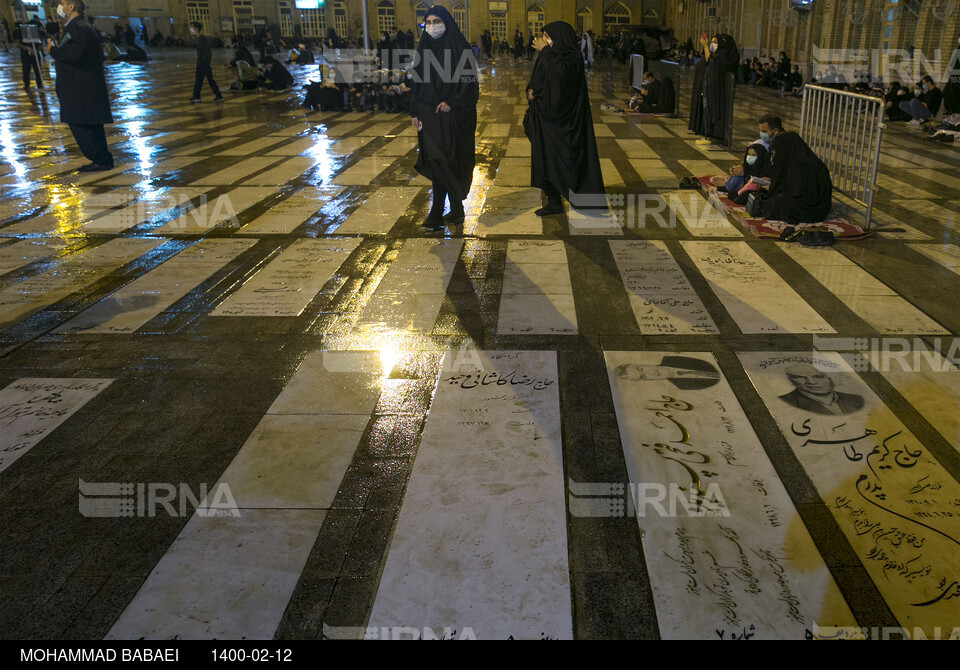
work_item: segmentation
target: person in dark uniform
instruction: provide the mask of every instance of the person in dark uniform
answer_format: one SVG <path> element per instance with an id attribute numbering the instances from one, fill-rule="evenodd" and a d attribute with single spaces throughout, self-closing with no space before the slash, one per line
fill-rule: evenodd
<path id="1" fill-rule="evenodd" d="M 17 21 L 12 35 L 13 41 L 19 48 L 22 68 L 22 74 L 24 85 L 24 91 L 29 91 L 30 87 L 30 78 L 31 70 L 34 72 L 37 89 L 44 89 L 43 82 L 38 62 L 39 58 L 39 53 L 34 53 L 41 45 L 27 40 L 27 36 L 33 27 L 33 24 L 22 24 Z"/>
<path id="2" fill-rule="evenodd" d="M 212 53 L 208 40 L 202 33 L 202 24 L 198 22 L 190 22 L 190 33 L 196 40 L 197 57 L 195 83 L 190 103 L 199 103 L 201 90 L 204 78 L 208 81 L 215 97 L 213 102 L 223 102 L 223 97 L 214 79 L 211 67 Z"/>
<path id="3" fill-rule="evenodd" d="M 114 167 L 113 157 L 108 148 L 103 124 L 113 122 L 104 73 L 104 66 L 99 34 L 84 17 L 85 6 L 82 0 L 60 0 L 57 10 L 59 15 L 66 20 L 63 39 L 57 47 L 48 42 L 49 54 L 56 63 L 56 90 L 61 106 L 60 120 L 68 124 L 80 150 L 91 163 L 79 169 L 84 172 L 108 170 Z"/>
<path id="4" fill-rule="evenodd" d="M 433 204 L 424 226 L 427 230 L 441 231 L 446 223 L 461 223 L 465 216 L 463 204 L 471 188 L 475 162 L 475 139 L 479 90 L 478 70 L 474 54 L 471 47 L 448 11 L 443 6 L 433 6 L 425 16 L 425 31 L 420 38 L 410 110 L 413 125 L 418 131 L 419 154 L 415 169 L 433 183 Z M 449 196 L 451 212 L 444 218 L 445 202 Z"/>

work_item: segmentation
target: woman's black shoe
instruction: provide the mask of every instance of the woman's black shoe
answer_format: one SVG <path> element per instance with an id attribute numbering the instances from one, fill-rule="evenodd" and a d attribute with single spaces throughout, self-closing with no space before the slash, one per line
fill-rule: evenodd
<path id="1" fill-rule="evenodd" d="M 430 231 L 442 230 L 444 227 L 444 219 L 441 215 L 431 212 L 425 221 L 420 225 L 424 228 Z"/>
<path id="2" fill-rule="evenodd" d="M 544 217 L 563 214 L 565 210 L 562 202 L 560 203 L 549 203 L 543 208 L 536 210 L 535 215 L 539 217 Z"/>
<path id="3" fill-rule="evenodd" d="M 459 224 L 464 222 L 465 218 L 465 213 L 462 209 L 458 211 L 453 211 L 443 217 L 444 223 L 449 224 Z"/>

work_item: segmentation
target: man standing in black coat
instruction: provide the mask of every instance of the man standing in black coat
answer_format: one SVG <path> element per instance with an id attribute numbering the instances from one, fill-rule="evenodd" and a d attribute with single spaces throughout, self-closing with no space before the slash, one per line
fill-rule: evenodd
<path id="1" fill-rule="evenodd" d="M 79 169 L 84 172 L 110 170 L 115 164 L 107 145 L 104 124 L 113 122 L 104 74 L 103 56 L 98 32 L 84 17 L 85 6 L 83 0 L 60 0 L 57 10 L 59 15 L 66 20 L 63 38 L 57 47 L 48 42 L 49 55 L 55 60 L 57 74 L 56 90 L 61 106 L 61 121 L 67 123 L 82 153 L 92 163 Z"/>
<path id="2" fill-rule="evenodd" d="M 211 65 L 212 53 L 208 40 L 202 33 L 202 24 L 198 22 L 190 22 L 190 34 L 196 38 L 197 58 L 195 84 L 190 103 L 199 103 L 201 90 L 204 78 L 208 80 L 215 97 L 213 102 L 223 102 L 223 98 L 213 76 Z"/>

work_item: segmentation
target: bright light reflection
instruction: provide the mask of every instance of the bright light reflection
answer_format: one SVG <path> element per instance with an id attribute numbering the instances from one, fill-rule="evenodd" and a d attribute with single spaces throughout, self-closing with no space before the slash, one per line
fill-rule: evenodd
<path id="1" fill-rule="evenodd" d="M 311 158 L 317 164 L 317 168 L 313 178 L 318 182 L 327 183 L 331 179 L 333 174 L 337 168 L 336 160 L 337 156 L 331 151 L 331 146 L 333 142 L 329 139 L 321 136 L 311 136 L 316 138 L 314 145 L 303 153 L 303 155 Z"/>

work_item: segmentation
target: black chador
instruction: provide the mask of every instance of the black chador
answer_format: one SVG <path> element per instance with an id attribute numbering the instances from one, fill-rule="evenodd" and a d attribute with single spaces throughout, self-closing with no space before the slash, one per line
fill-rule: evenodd
<path id="1" fill-rule="evenodd" d="M 716 36 L 717 48 L 708 59 L 702 58 L 695 68 L 693 80 L 689 130 L 699 135 L 716 139 L 725 138 L 728 121 L 727 96 L 731 81 L 727 74 L 736 72 L 739 61 L 739 50 L 734 39 L 725 33 Z"/>
<path id="2" fill-rule="evenodd" d="M 571 199 L 574 207 L 605 208 L 605 193 L 596 142 L 580 44 L 573 28 L 564 22 L 553 22 L 543 29 L 553 43 L 541 49 L 527 88 L 529 105 L 524 122 L 526 134 L 531 143 L 532 159 L 531 186 L 543 189 L 548 197 L 548 206 L 539 211 L 539 215 L 558 214 L 564 212 L 560 195 Z"/>
<path id="3" fill-rule="evenodd" d="M 762 200 L 762 213 L 768 219 L 787 222 L 792 225 L 800 223 L 817 223 L 826 220 L 832 209 L 832 183 L 829 170 L 797 133 L 788 132 L 776 136 L 771 145 L 770 187 L 768 196 Z"/>
<path id="4" fill-rule="evenodd" d="M 439 26 L 428 25 L 420 40 L 412 87 L 410 115 L 422 124 L 418 134 L 419 154 L 415 169 L 433 183 L 433 207 L 425 225 L 430 228 L 442 228 L 444 202 L 448 196 L 451 210 L 446 220 L 450 222 L 464 217 L 463 203 L 471 189 L 475 160 L 476 108 L 479 96 L 478 68 L 472 49 L 448 11 L 439 5 L 427 11 L 425 19 L 444 21 L 443 33 L 434 38 L 429 33 Z"/>

